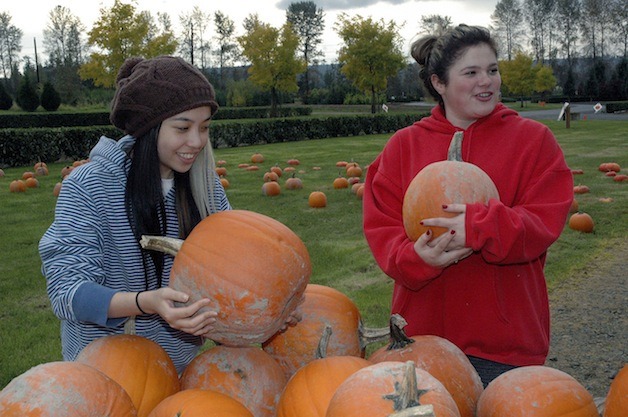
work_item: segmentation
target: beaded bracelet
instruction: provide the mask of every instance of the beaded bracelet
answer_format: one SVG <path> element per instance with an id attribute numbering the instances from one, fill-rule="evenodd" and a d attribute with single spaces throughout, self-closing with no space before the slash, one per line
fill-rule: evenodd
<path id="1" fill-rule="evenodd" d="M 139 301 L 138 299 L 140 294 L 145 291 L 139 291 L 141 292 L 137 292 L 135 298 L 135 302 L 137 307 L 141 313 L 146 315 L 147 314 L 140 306 Z"/>

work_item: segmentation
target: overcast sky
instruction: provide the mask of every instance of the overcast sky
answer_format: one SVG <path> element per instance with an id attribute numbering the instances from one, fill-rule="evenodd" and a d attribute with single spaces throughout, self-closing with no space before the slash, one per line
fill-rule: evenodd
<path id="1" fill-rule="evenodd" d="M 404 41 L 406 52 L 419 29 L 419 23 L 422 16 L 435 15 L 449 16 L 454 24 L 462 23 L 486 26 L 490 25 L 490 16 L 494 11 L 497 0 L 462 0 L 456 1 L 426 0 L 313 0 L 316 5 L 323 9 L 325 28 L 321 47 L 328 63 L 334 62 L 341 43 L 334 29 L 334 25 L 340 12 L 351 16 L 359 15 L 365 18 L 371 17 L 375 19 L 394 20 L 401 27 L 400 34 Z M 45 57 L 42 31 L 49 22 L 49 13 L 57 4 L 69 8 L 81 21 L 88 31 L 99 17 L 101 8 L 110 8 L 115 0 L 3 0 L 0 8 L 0 12 L 7 12 L 12 18 L 11 23 L 23 31 L 23 47 L 21 55 L 34 56 L 34 38 L 37 39 L 38 54 L 41 60 Z M 242 24 L 245 17 L 252 13 L 257 13 L 262 21 L 278 27 L 285 23 L 287 6 L 299 0 L 229 0 L 210 2 L 204 2 L 197 0 L 134 0 L 137 10 L 149 10 L 156 16 L 156 12 L 166 12 L 170 15 L 176 34 L 180 35 L 179 22 L 179 15 L 191 12 L 195 5 L 203 11 L 212 14 L 218 10 L 228 16 L 235 22 L 237 35 L 243 34 Z M 213 36 L 214 27 L 210 24 L 209 33 Z M 133 0 L 122 0 L 126 3 Z"/>

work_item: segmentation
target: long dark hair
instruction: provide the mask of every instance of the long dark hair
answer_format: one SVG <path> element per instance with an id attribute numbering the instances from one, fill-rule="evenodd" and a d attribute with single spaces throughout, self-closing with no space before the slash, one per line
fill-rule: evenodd
<path id="1" fill-rule="evenodd" d="M 420 67 L 419 75 L 428 91 L 442 106 L 444 101 L 441 96 L 432 85 L 431 75 L 435 74 L 444 84 L 448 84 L 448 70 L 469 47 L 481 44 L 486 44 L 497 54 L 497 45 L 487 29 L 479 26 L 470 26 L 463 24 L 449 30 L 439 37 L 431 35 L 420 38 L 411 44 L 411 54 Z"/>
<path id="2" fill-rule="evenodd" d="M 160 162 L 157 147 L 157 140 L 160 126 L 156 126 L 141 137 L 137 138 L 130 155 L 131 163 L 128 175 L 125 196 L 125 206 L 130 225 L 139 244 L 142 235 L 165 235 L 167 231 L 166 215 L 160 170 Z M 189 172 L 183 173 L 174 172 L 175 202 L 179 229 L 178 236 L 184 240 L 201 218 L 193 197 L 190 184 Z M 155 273 L 158 288 L 162 286 L 162 276 L 164 264 L 164 254 L 160 252 L 141 249 L 145 275 L 145 287 L 149 290 L 150 274 Z"/>

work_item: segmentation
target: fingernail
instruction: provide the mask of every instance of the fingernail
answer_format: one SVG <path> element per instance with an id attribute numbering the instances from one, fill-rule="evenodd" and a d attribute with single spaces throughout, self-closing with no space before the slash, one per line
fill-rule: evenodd
<path id="1" fill-rule="evenodd" d="M 422 221 L 421 220 L 419 224 L 421 225 L 424 225 L 424 222 Z"/>
<path id="2" fill-rule="evenodd" d="M 428 229 L 426 232 L 426 234 L 428 237 L 431 233 L 431 230 Z"/>
<path id="3" fill-rule="evenodd" d="M 447 209 L 448 205 L 444 204 L 442 206 L 443 209 Z"/>
<path id="4" fill-rule="evenodd" d="M 456 233 L 455 230 L 451 230 L 451 232 L 449 232 L 453 235 Z"/>

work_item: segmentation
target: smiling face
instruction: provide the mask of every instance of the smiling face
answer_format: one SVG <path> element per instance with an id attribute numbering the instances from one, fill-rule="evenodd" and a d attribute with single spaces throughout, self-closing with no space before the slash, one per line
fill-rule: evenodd
<path id="1" fill-rule="evenodd" d="M 447 119 L 455 126 L 465 129 L 479 118 L 489 115 L 493 110 L 499 101 L 499 96 L 501 81 L 496 54 L 488 44 L 479 44 L 468 48 L 450 68 L 447 73 L 448 79 L 446 83 L 434 74 L 431 78 L 432 84 L 436 90 L 442 97 Z"/>
<path id="2" fill-rule="evenodd" d="M 208 105 L 183 112 L 164 120 L 161 124 L 157 141 L 161 178 L 172 178 L 175 171 L 181 173 L 187 172 L 192 166 L 199 154 L 207 144 L 209 140 L 208 132 L 211 115 L 211 109 Z"/>

